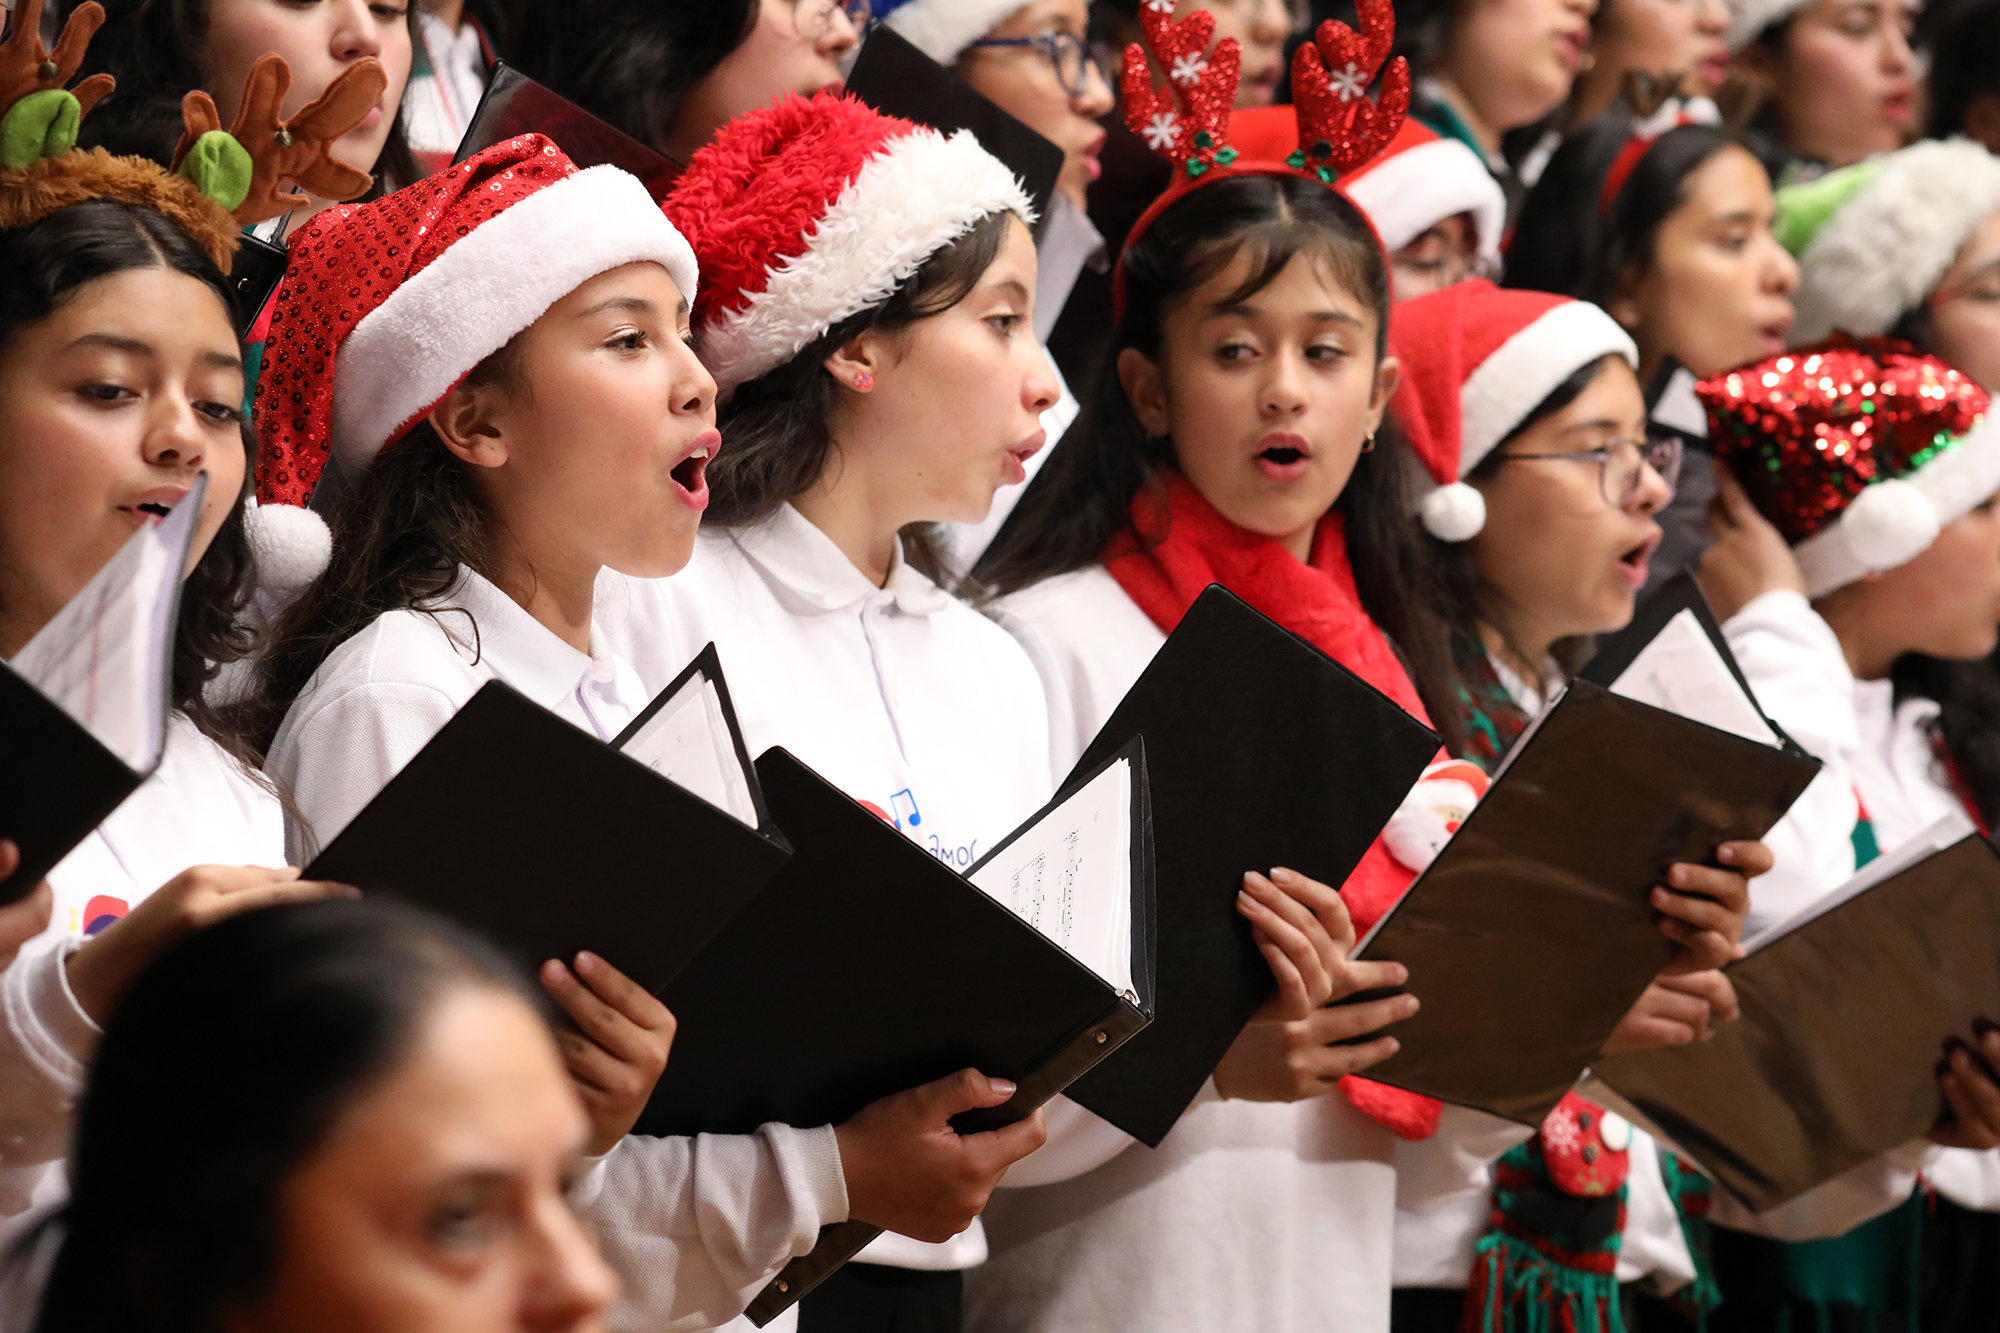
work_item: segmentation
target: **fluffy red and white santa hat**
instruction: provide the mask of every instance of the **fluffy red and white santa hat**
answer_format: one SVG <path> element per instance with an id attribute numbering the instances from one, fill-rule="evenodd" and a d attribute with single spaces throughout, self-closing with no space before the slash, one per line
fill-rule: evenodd
<path id="1" fill-rule="evenodd" d="M 1606 355 L 1619 355 L 1637 369 L 1637 349 L 1623 329 L 1597 306 L 1564 296 L 1500 288 L 1476 278 L 1400 304 L 1391 316 L 1390 348 L 1401 364 L 1402 383 L 1393 405 L 1395 419 L 1427 471 L 1431 486 L 1420 502 L 1419 516 L 1428 532 L 1448 543 L 1468 540 L 1483 528 L 1486 508 L 1481 494 L 1462 480 L 1573 373 Z"/>
<path id="2" fill-rule="evenodd" d="M 1035 215 L 1024 187 L 968 130 L 950 135 L 882 114 L 849 97 L 823 93 L 809 99 L 795 95 L 736 119 L 695 155 L 663 208 L 692 244 L 707 282 L 693 312 L 703 360 L 725 393 L 783 365 L 839 323 L 888 299 L 929 257 L 991 215 L 1009 211 L 1030 224 Z"/>
<path id="3" fill-rule="evenodd" d="M 1408 119 L 1381 155 L 1340 180 L 1342 188 L 1371 219 L 1390 253 L 1403 248 L 1446 219 L 1468 213 L 1474 221 L 1476 251 L 1486 272 L 1497 272 L 1506 210 L 1504 194 L 1488 168 L 1469 147 L 1454 139 L 1444 139 L 1415 119 Z"/>
<path id="4" fill-rule="evenodd" d="M 458 165 L 372 203 L 336 207 L 312 220 L 292 243 L 286 276 L 275 295 L 253 412 L 261 441 L 252 542 L 264 579 L 275 587 L 301 587 L 324 569 L 330 549 L 324 522 L 305 508 L 330 453 L 361 469 L 431 412 L 473 369 L 589 278 L 632 262 L 661 263 L 690 302 L 698 299 L 695 253 L 636 177 L 610 166 L 579 170 L 549 139 L 531 133 L 493 146 Z"/>

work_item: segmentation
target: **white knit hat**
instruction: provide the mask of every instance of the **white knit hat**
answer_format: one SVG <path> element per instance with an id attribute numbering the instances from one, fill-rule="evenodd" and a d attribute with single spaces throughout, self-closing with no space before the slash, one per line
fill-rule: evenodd
<path id="1" fill-rule="evenodd" d="M 941 65 L 952 65 L 969 45 L 986 35 L 1015 12 L 1025 7 L 1031 0 L 901 0 L 900 4 L 893 1 L 876 8 L 884 23 Z"/>
<path id="2" fill-rule="evenodd" d="M 1809 345 L 1839 331 L 1866 338 L 1887 333 L 1907 312 L 1923 304 L 1977 226 L 2000 209 L 2000 158 L 1972 139 L 1929 140 L 1779 191 L 1775 234 L 1800 260 L 1801 282 L 1793 301 L 1798 315 L 1791 334 L 1793 345 Z"/>

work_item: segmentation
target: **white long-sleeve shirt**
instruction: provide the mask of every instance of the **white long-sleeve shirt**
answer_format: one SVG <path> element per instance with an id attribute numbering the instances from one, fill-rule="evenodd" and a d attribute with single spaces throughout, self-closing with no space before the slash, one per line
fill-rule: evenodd
<path id="1" fill-rule="evenodd" d="M 498 679 L 578 726 L 609 741 L 642 711 L 650 696 L 631 665 L 608 646 L 608 632 L 629 612 L 628 582 L 609 572 L 599 577 L 589 654 L 570 646 L 484 578 L 465 569 L 436 614 L 407 610 L 386 613 L 330 654 L 290 708 L 271 749 L 268 766 L 287 785 L 321 846 L 330 841 L 487 681 Z M 610 1321 L 614 1330 L 682 1330 L 718 1327 L 734 1319 L 785 1262 L 810 1250 L 822 1225 L 847 1219 L 847 1199 L 837 1143 L 831 1126 L 802 1129 L 771 1125 L 750 1136 L 626 1137 L 592 1172 L 583 1194 L 604 1248 L 619 1270 L 625 1292 Z"/>
<path id="2" fill-rule="evenodd" d="M 1774 903 L 1756 900 L 1750 928 L 1787 916 L 1845 882 L 1855 870 L 1850 831 L 1864 806 L 1881 853 L 1890 852 L 1947 814 L 1964 810 L 1941 770 L 1928 729 L 1939 709 L 1933 700 L 1912 699 L 1896 704 L 1890 680 L 1856 680 L 1834 631 L 1798 592 L 1773 591 L 1754 599 L 1723 626 L 1729 644 L 1767 712 L 1825 766 L 1813 788 L 1829 785 L 1854 797 L 1845 807 L 1831 800 L 1809 807 L 1803 800 L 1779 826 L 1818 851 L 1817 879 L 1802 877 L 1797 897 Z M 1934 1188 L 1963 1207 L 2000 1212 L 2000 1152 L 1936 1148 L 1923 1170 Z"/>
<path id="3" fill-rule="evenodd" d="M 749 753 L 779 745 L 957 871 L 965 871 L 1052 794 L 1042 687 L 1031 665 L 1007 633 L 895 555 L 885 586 L 878 587 L 799 511 L 786 504 L 768 519 L 747 529 L 702 529 L 689 567 L 671 579 L 632 583 L 633 609 L 611 636 L 651 689 L 661 688 L 704 644 L 714 641 Z M 937 1245 L 887 1232 L 858 1256 L 864 1262 L 935 1271 L 969 1268 L 987 1257 L 983 1231 L 976 1220 L 963 1234 Z"/>
<path id="4" fill-rule="evenodd" d="M 1447 1169 L 1407 1182 L 1398 1179 L 1395 1136 L 1335 1093 L 1294 1104 L 1222 1099 L 1210 1082 L 1156 1150 L 1142 1146 L 1063 1098 L 1050 1107 L 1050 1143 L 1011 1171 L 985 1213 L 992 1258 L 966 1277 L 968 1333 L 1045 1333 L 1085 1329 L 1098 1333 L 1303 1333 L 1307 1330 L 1382 1333 L 1388 1329 L 1393 1219 L 1406 1183 L 1408 1206 L 1427 1206 L 1427 1191 L 1460 1189 L 1464 1174 Z M 1165 636 L 1101 566 L 1049 579 L 1003 600 L 997 611 L 1039 669 L 1049 700 L 1052 756 L 1060 773 L 1074 761 L 1165 641 Z M 1448 1114 L 1438 1137 L 1443 1151 L 1495 1156 L 1527 1133 L 1468 1111 Z"/>

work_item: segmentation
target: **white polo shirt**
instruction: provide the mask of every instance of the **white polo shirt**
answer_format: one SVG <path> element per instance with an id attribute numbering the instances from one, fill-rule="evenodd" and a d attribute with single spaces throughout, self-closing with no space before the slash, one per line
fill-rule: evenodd
<path id="1" fill-rule="evenodd" d="M 661 688 L 706 642 L 714 641 L 750 754 L 780 745 L 955 870 L 963 871 L 1047 800 L 1053 789 L 1042 688 L 1032 666 L 1010 635 L 905 562 L 899 545 L 885 587 L 878 587 L 802 514 L 788 505 L 746 530 L 704 528 L 688 569 L 670 579 L 635 584 L 632 612 L 610 635 L 650 688 Z M 986 1253 L 978 1223 L 951 1241 L 933 1246 L 889 1233 L 862 1253 L 866 1262 L 940 1271 L 977 1265 Z"/>
<path id="2" fill-rule="evenodd" d="M 338 833 L 488 680 L 499 680 L 602 740 L 614 739 L 651 698 L 633 668 L 609 646 L 607 631 L 625 617 L 630 583 L 610 571 L 598 577 L 590 653 L 565 642 L 482 576 L 461 568 L 459 579 L 434 612 L 401 610 L 385 614 L 330 654 L 289 710 L 270 752 L 269 767 L 290 789 L 322 846 Z M 735 1316 L 786 1261 L 810 1250 L 822 1225 L 847 1218 L 845 1182 L 833 1129 L 767 1125 L 754 1135 L 623 1139 L 579 1192 L 623 1281 L 624 1295 L 609 1321 L 614 1330 L 684 1330 L 720 1326 Z M 670 668 L 661 685 L 686 664 L 683 657 Z"/>

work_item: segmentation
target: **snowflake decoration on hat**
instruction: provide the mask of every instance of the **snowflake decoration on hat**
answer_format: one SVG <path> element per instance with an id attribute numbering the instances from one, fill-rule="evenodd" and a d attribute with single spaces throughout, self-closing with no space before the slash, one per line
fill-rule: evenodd
<path id="1" fill-rule="evenodd" d="M 1191 180 L 1218 166 L 1227 166 L 1239 156 L 1228 140 L 1229 120 L 1240 77 L 1240 43 L 1227 37 L 1205 56 L 1215 25 L 1213 16 L 1203 9 L 1178 22 L 1172 20 L 1173 3 L 1156 0 L 1140 12 L 1146 47 L 1171 80 L 1166 88 L 1154 87 L 1146 49 L 1135 43 L 1127 49 L 1122 78 L 1126 123 Z"/>
<path id="2" fill-rule="evenodd" d="M 1293 169 L 1328 183 L 1376 157 L 1397 133 L 1407 114 L 1411 91 L 1410 67 L 1402 56 L 1389 61 L 1395 28 L 1392 0 L 1357 0 L 1358 32 L 1332 19 L 1321 24 L 1312 41 L 1301 45 L 1293 58 L 1292 85 L 1299 126 L 1299 147 L 1286 161 Z M 1364 92 L 1380 71 L 1382 81 L 1378 100 L 1371 101 Z"/>

